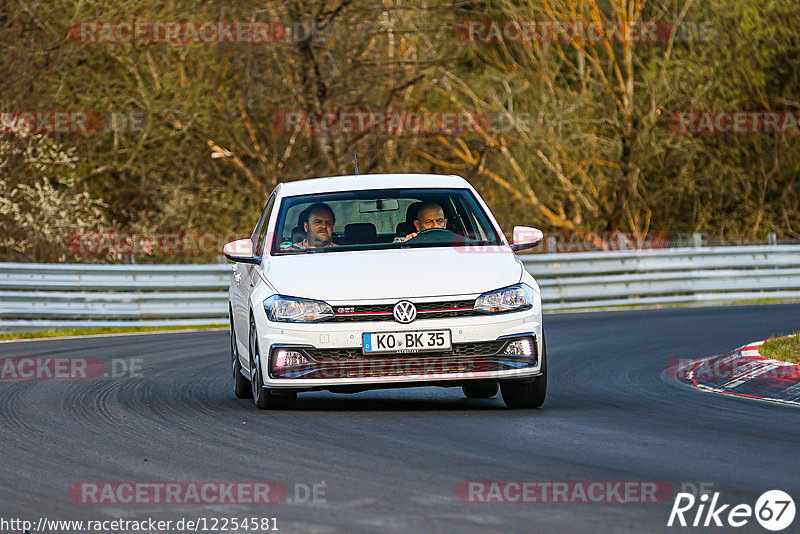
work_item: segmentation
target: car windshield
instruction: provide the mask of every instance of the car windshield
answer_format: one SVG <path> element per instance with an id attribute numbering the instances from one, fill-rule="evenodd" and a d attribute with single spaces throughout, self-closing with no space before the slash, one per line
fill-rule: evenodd
<path id="1" fill-rule="evenodd" d="M 502 241 L 472 192 L 467 189 L 383 189 L 351 191 L 286 197 L 282 200 L 271 248 L 272 255 L 414 247 L 439 247 L 471 245 L 500 245 Z"/>

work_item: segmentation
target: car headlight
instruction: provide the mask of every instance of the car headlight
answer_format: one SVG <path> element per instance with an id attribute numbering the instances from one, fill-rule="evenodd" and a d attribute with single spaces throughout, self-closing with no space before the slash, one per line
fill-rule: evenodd
<path id="1" fill-rule="evenodd" d="M 269 320 L 277 322 L 311 322 L 324 321 L 333 318 L 334 314 L 330 305 L 322 301 L 309 300 L 279 295 L 274 295 L 263 302 Z"/>
<path id="2" fill-rule="evenodd" d="M 474 310 L 487 313 L 499 313 L 511 311 L 516 311 L 531 308 L 533 304 L 533 290 L 525 284 L 518 284 L 509 287 L 485 293 L 478 297 L 474 305 Z"/>

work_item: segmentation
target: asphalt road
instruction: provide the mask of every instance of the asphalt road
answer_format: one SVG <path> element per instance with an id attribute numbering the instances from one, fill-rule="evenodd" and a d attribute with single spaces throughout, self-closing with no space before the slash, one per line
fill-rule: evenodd
<path id="1" fill-rule="evenodd" d="M 711 484 L 723 503 L 753 503 L 765 490 L 782 489 L 800 501 L 800 409 L 697 391 L 671 381 L 663 372 L 670 358 L 703 356 L 725 352 L 745 343 L 800 329 L 800 304 L 789 304 L 545 315 L 550 377 L 547 403 L 539 410 L 506 410 L 501 399 L 465 400 L 458 389 L 420 388 L 336 395 L 323 392 L 300 394 L 297 410 L 281 412 L 257 411 L 251 402 L 232 397 L 227 332 L 220 331 L 0 344 L 0 357 L 74 357 L 102 359 L 105 372 L 121 372 L 121 362 L 134 365 L 134 375 L 77 380 L 0 380 L 0 518 L 98 520 L 119 518 L 274 517 L 281 532 L 647 532 L 664 531 L 672 502 L 635 504 L 550 503 L 494 504 L 461 502 L 455 490 L 464 481 L 669 481 L 676 490 L 686 483 Z M 317 483 L 318 501 L 258 505 L 78 504 L 71 499 L 69 490 L 75 483 L 113 482 L 273 481 L 286 487 L 291 501 Z M 752 520 L 742 531 L 764 531 Z M 789 531 L 800 531 L 800 516 Z"/>

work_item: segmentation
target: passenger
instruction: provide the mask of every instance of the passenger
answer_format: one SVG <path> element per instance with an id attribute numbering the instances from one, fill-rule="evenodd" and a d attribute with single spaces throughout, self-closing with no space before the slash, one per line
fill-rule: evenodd
<path id="1" fill-rule="evenodd" d="M 396 237 L 393 242 L 403 242 L 417 236 L 419 232 L 430 229 L 436 228 L 445 229 L 447 222 L 443 210 L 438 204 L 432 202 L 428 202 L 421 205 L 417 211 L 416 217 L 413 223 L 417 231 L 403 237 Z"/>
<path id="2" fill-rule="evenodd" d="M 316 203 L 310 207 L 308 217 L 303 224 L 306 236 L 302 241 L 294 244 L 293 247 L 300 249 L 315 248 L 337 246 L 333 241 L 333 229 L 335 221 L 335 216 L 333 211 L 327 204 L 321 203 Z"/>

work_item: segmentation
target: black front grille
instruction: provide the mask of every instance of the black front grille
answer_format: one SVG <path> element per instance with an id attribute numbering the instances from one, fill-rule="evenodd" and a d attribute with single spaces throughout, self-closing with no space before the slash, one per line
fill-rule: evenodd
<path id="1" fill-rule="evenodd" d="M 499 353 L 508 342 L 507 340 L 500 340 L 496 341 L 474 343 L 454 344 L 452 347 L 450 354 L 461 356 L 495 355 Z"/>
<path id="2" fill-rule="evenodd" d="M 417 308 L 418 312 L 425 312 L 443 309 L 453 309 L 468 308 L 471 310 L 474 306 L 474 300 L 463 300 L 461 301 L 456 301 L 434 302 L 415 304 Z"/>
<path id="3" fill-rule="evenodd" d="M 484 356 L 493 356 L 499 353 L 509 340 L 495 340 L 497 341 L 453 344 L 450 351 L 424 352 L 393 355 L 398 358 L 431 355 L 438 357 L 461 357 Z M 365 358 L 374 359 L 376 355 L 365 356 L 360 348 L 344 349 L 309 349 L 302 349 L 304 353 L 314 361 L 319 363 L 323 363 Z"/>
<path id="4" fill-rule="evenodd" d="M 392 311 L 395 304 L 339 306 L 334 307 L 334 317 L 331 321 L 338 322 L 387 321 L 393 321 Z M 475 300 L 462 300 L 460 301 L 451 301 L 420 303 L 414 303 L 417 308 L 417 320 L 478 315 L 473 309 Z"/>

